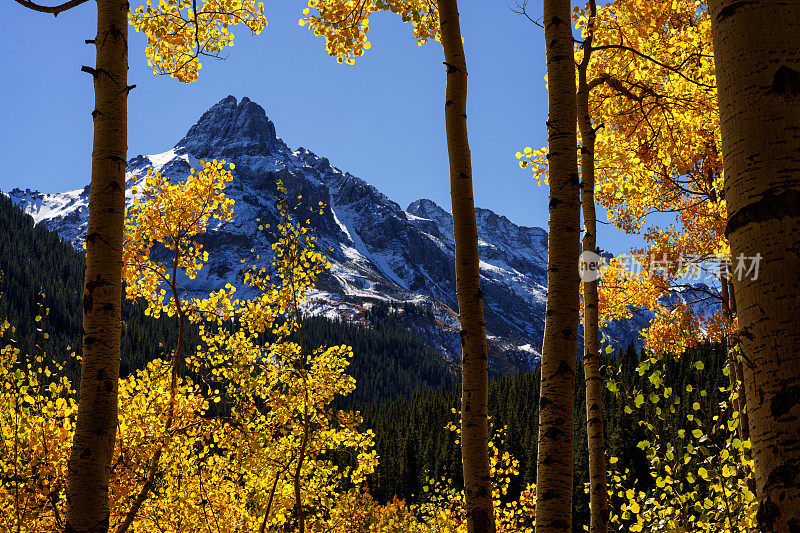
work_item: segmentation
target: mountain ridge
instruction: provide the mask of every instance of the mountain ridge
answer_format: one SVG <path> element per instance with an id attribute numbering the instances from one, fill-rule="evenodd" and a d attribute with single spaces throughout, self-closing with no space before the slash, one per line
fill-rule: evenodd
<path id="1" fill-rule="evenodd" d="M 304 307 L 308 313 L 356 320 L 367 309 L 379 301 L 415 304 L 433 312 L 433 324 L 406 324 L 453 361 L 461 359 L 455 281 L 452 218 L 448 211 L 425 197 L 411 203 L 404 209 L 368 182 L 333 166 L 330 161 L 301 146 L 293 151 L 280 137 L 263 108 L 246 97 L 239 100 L 230 95 L 209 108 L 171 149 L 156 155 L 138 155 L 130 159 L 126 176 L 126 190 L 141 182 L 150 168 L 178 181 L 203 159 L 223 159 L 235 163 L 234 178 L 225 193 L 236 201 L 232 221 L 212 227 L 202 241 L 211 258 L 195 279 L 186 283 L 192 293 L 207 293 L 229 283 L 242 287 L 241 257 L 251 259 L 251 250 L 270 251 L 270 240 L 259 230 L 257 219 L 274 227 L 277 181 L 282 182 L 309 220 L 332 266 Z M 488 209 L 476 208 L 479 238 L 481 280 L 484 297 L 491 371 L 499 373 L 531 369 L 539 356 L 544 321 L 546 286 L 547 232 L 542 228 L 521 226 Z M 46 194 L 33 190 L 14 189 L 7 194 L 25 211 L 79 247 L 87 226 L 89 186 L 64 193 Z M 610 329 L 605 334 L 620 341 L 631 333 Z M 267 252 L 261 262 L 268 266 Z M 320 213 L 319 201 L 326 206 Z"/>

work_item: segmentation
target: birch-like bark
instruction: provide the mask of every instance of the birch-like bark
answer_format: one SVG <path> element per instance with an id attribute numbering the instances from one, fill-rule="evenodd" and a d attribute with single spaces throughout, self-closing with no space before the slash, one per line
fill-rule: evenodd
<path id="1" fill-rule="evenodd" d="M 743 371 L 759 508 L 757 520 L 760 532 L 800 532 L 800 312 L 800 153 L 800 2 L 772 0 L 712 0 L 710 6 L 717 80 L 728 218 L 726 232 L 731 246 L 735 300 L 739 327 L 739 344 L 743 357 Z M 738 266 L 750 267 L 758 264 L 758 275 L 737 270 Z"/>
<path id="2" fill-rule="evenodd" d="M 65 531 L 71 533 L 106 533 L 110 518 L 108 498 L 109 473 L 117 425 L 117 402 L 120 356 L 122 252 L 127 141 L 127 68 L 128 3 L 120 0 L 97 0 L 96 67 L 84 69 L 94 77 L 95 108 L 92 113 L 94 128 L 88 230 L 86 236 L 86 267 L 83 300 L 83 342 L 80 396 L 75 434 L 69 460 L 67 491 L 67 518 Z"/>
<path id="3" fill-rule="evenodd" d="M 462 404 L 461 443 L 468 533 L 495 533 L 495 527 L 489 468 L 488 441 L 488 358 L 479 266 L 477 226 L 474 207 L 471 159 L 467 131 L 467 69 L 460 28 L 457 0 L 437 0 L 447 76 L 445 113 L 455 244 L 455 266 L 462 349 Z"/>
<path id="4" fill-rule="evenodd" d="M 607 496 L 603 403 L 603 379 L 600 371 L 599 342 L 599 309 L 598 280 L 585 278 L 583 284 L 584 338 L 584 353 L 583 362 L 585 375 L 590 495 L 590 533 L 607 533 L 609 518 Z M 578 125 L 581 137 L 581 200 L 584 223 L 584 233 L 582 241 L 582 252 L 597 253 L 597 225 L 594 192 L 595 186 L 595 147 L 596 133 L 593 127 L 589 106 L 589 86 L 587 80 L 587 72 L 592 53 L 593 31 L 591 21 L 583 46 L 583 56 L 578 68 L 578 81 L 577 104 Z M 596 4 L 594 0 L 590 2 L 590 17 L 596 16 Z"/>
<path id="5" fill-rule="evenodd" d="M 550 197 L 549 201 L 548 284 L 544 337 L 542 349 L 540 411 L 537 466 L 536 509 L 536 533 L 572 532 L 574 388 L 579 320 L 579 290 L 578 261 L 580 218 L 579 182 L 576 155 L 577 144 L 576 127 L 576 90 L 570 0 L 545 0 L 543 22 L 545 30 L 548 83 L 549 116 L 548 120 L 549 172 Z"/>

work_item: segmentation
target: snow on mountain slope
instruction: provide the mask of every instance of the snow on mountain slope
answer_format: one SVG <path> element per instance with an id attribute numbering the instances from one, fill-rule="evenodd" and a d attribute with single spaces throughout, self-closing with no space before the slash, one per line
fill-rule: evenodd
<path id="1" fill-rule="evenodd" d="M 129 162 L 126 184 L 128 191 L 152 168 L 177 181 L 202 159 L 223 159 L 235 163 L 234 178 L 225 193 L 236 200 L 233 220 L 212 230 L 202 239 L 211 259 L 194 281 L 187 281 L 187 288 L 196 293 L 209 292 L 229 282 L 241 288 L 242 266 L 239 259 L 252 257 L 251 249 L 269 257 L 270 238 L 258 230 L 258 218 L 274 227 L 276 220 L 276 183 L 280 180 L 289 191 L 289 198 L 300 198 L 297 212 L 306 213 L 332 266 L 306 307 L 311 313 L 354 318 L 376 300 L 410 302 L 433 311 L 435 319 L 431 324 L 408 325 L 454 360 L 460 358 L 451 215 L 431 200 L 419 199 L 404 209 L 363 180 L 332 166 L 328 160 L 302 147 L 292 151 L 279 137 L 263 108 L 248 99 L 229 96 L 211 107 L 175 146 L 162 154 L 132 157 Z M 544 321 L 547 249 L 547 233 L 541 228 L 521 227 L 487 209 L 476 209 L 480 242 L 482 284 L 485 304 L 491 367 L 496 373 L 528 368 L 539 356 Z M 8 193 L 15 203 L 79 247 L 87 224 L 89 187 L 80 190 L 51 194 L 15 189 Z M 320 214 L 319 201 L 327 207 Z"/>

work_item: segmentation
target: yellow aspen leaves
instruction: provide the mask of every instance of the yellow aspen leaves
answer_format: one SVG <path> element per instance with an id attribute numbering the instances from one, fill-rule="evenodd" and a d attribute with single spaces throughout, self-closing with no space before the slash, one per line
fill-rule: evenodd
<path id="1" fill-rule="evenodd" d="M 545 184 L 549 184 L 547 159 L 548 147 L 546 146 L 535 150 L 530 147 L 525 147 L 522 152 L 516 152 L 515 156 L 518 161 L 520 168 L 525 169 L 530 167 L 533 173 L 533 177 L 541 187 L 543 180 Z"/>
<path id="2" fill-rule="evenodd" d="M 396 501 L 378 509 L 379 523 L 396 526 L 385 529 L 371 529 L 370 531 L 387 531 L 399 533 L 412 532 L 446 531 L 456 533 L 467 533 L 466 511 L 463 489 L 457 488 L 451 479 L 435 479 L 427 478 L 419 502 L 411 505 Z M 505 449 L 505 437 L 507 428 L 493 428 L 489 448 L 490 471 L 496 526 L 498 532 L 509 533 L 533 533 L 535 525 L 535 484 L 526 484 L 516 499 L 508 500 L 507 496 L 512 478 L 519 474 L 519 461 Z M 460 426 L 451 422 L 447 427 L 458 436 L 460 432 Z"/>
<path id="3" fill-rule="evenodd" d="M 155 317 L 165 314 L 171 316 L 177 312 L 180 300 L 188 297 L 182 292 L 178 294 L 178 273 L 193 280 L 209 255 L 196 239 L 207 231 L 212 220 L 220 223 L 230 220 L 233 215 L 234 201 L 223 194 L 226 184 L 233 179 L 226 161 L 214 161 L 202 162 L 200 171 L 193 169 L 183 182 L 173 183 L 159 173 L 148 172 L 137 196 L 127 211 L 124 237 L 123 260 L 123 274 L 126 296 L 130 299 L 144 298 L 148 305 L 148 314 Z M 155 260 L 154 249 L 165 247 L 164 260 Z M 165 285 L 171 288 L 168 296 Z"/>
<path id="4" fill-rule="evenodd" d="M 255 34 L 259 34 L 267 25 L 263 3 L 249 0 L 203 0 L 199 2 L 191 0 L 158 0 L 156 4 L 151 0 L 147 0 L 146 4 L 131 11 L 129 18 L 136 31 L 142 31 L 147 37 L 146 55 L 150 66 L 154 68 L 154 74 L 165 74 L 185 83 L 196 81 L 201 67 L 200 57 L 222 58 L 225 47 L 233 46 L 234 35 L 229 28 L 241 24 Z"/>
<path id="5" fill-rule="evenodd" d="M 598 7 L 596 16 L 589 21 L 590 9 L 578 7 L 573 12 L 574 25 L 586 36 L 589 24 L 593 26 L 592 59 L 588 66 L 590 115 L 597 134 L 594 155 L 596 170 L 596 197 L 613 224 L 629 233 L 642 235 L 647 245 L 631 251 L 628 265 L 611 264 L 600 284 L 601 320 L 629 318 L 628 308 L 647 308 L 656 313 L 649 329 L 644 332 L 647 348 L 659 354 L 680 352 L 695 345 L 702 338 L 716 342 L 735 330 L 735 320 L 721 311 L 700 317 L 691 304 L 702 296 L 669 305 L 664 301 L 670 290 L 682 288 L 687 277 L 715 267 L 713 263 L 731 252 L 724 233 L 727 217 L 723 188 L 718 111 L 708 8 L 704 2 L 674 2 L 667 0 L 643 3 L 630 0 L 616 0 Z M 515 154 L 521 168 L 532 170 L 539 186 L 547 172 L 547 149 L 534 150 L 527 147 Z M 674 217 L 676 223 L 647 225 L 651 215 L 660 213 Z M 636 267 L 636 274 L 621 276 L 621 266 Z M 581 45 L 576 45 L 576 61 L 582 57 Z M 580 166 L 580 150 L 575 151 Z"/>
<path id="6" fill-rule="evenodd" d="M 24 354 L 11 343 L 7 335 L 14 332 L 8 320 L 0 319 L 0 421 L 0 474 L 3 478 L 0 489 L 0 531 L 51 531 L 59 529 L 59 520 L 64 512 L 63 500 L 67 471 L 67 465 L 77 411 L 77 403 L 70 382 L 64 377 L 63 366 Z"/>
<path id="7" fill-rule="evenodd" d="M 130 531 L 209 532 L 212 518 L 228 531 L 280 530 L 293 522 L 299 493 L 309 531 L 334 531 L 343 518 L 365 512 L 361 503 L 362 485 L 377 463 L 373 431 L 364 428 L 360 413 L 335 409 L 332 402 L 354 390 L 355 380 L 345 372 L 353 353 L 349 346 L 307 347 L 299 342 L 300 306 L 328 262 L 315 248 L 313 232 L 293 219 L 282 193 L 274 252 L 275 283 L 261 269 L 250 273 L 254 296 L 245 300 L 231 300 L 236 288 L 229 284 L 201 299 L 184 294 L 166 296 L 179 269 L 187 275 L 199 271 L 207 252 L 192 239 L 206 231 L 210 223 L 223 223 L 233 216 L 233 202 L 223 194 L 231 172 L 224 161 L 210 161 L 178 183 L 171 183 L 163 175 L 149 173 L 140 189 L 141 195 L 128 212 L 125 235 L 127 296 L 144 299 L 153 315 L 181 310 L 191 317 L 202 341 L 185 358 L 187 370 L 172 381 L 173 361 L 154 360 L 119 383 L 119 422 L 109 488 L 112 531 L 124 521 L 133 501 L 143 495 Z M 0 420 L 0 473 L 16 472 L 11 483 L 0 483 L 0 529 L 25 533 L 59 530 L 64 511 L 64 487 L 77 407 L 75 395 L 60 366 L 43 363 L 20 368 L 21 354 L 5 337 L 11 326 L 4 320 L 0 326 Z M 163 254 L 172 261 L 156 261 Z"/>
<path id="8" fill-rule="evenodd" d="M 351 65 L 371 47 L 371 43 L 366 39 L 369 28 L 369 19 L 372 14 L 384 11 L 401 15 L 403 22 L 411 22 L 413 29 L 413 37 L 420 45 L 432 39 L 438 40 L 439 23 L 436 3 L 428 0 L 309 0 L 307 8 L 303 9 L 299 22 L 300 26 L 306 27 L 316 35 L 325 38 L 327 53 L 336 58 L 338 62 Z"/>
<path id="9" fill-rule="evenodd" d="M 654 487 L 641 491 L 627 469 L 616 459 L 609 460 L 612 470 L 609 474 L 609 501 L 621 501 L 616 511 L 612 511 L 611 522 L 617 530 L 636 531 L 682 531 L 691 523 L 690 531 L 750 531 L 755 528 L 757 507 L 748 488 L 753 479 L 753 462 L 748 452 L 750 442 L 740 440 L 736 428 L 739 414 L 735 411 L 736 387 L 730 385 L 721 389 L 728 397 L 718 406 L 701 406 L 707 395 L 705 390 L 690 386 L 676 390 L 664 385 L 674 380 L 676 369 L 668 358 L 652 356 L 642 360 L 637 369 L 639 376 L 648 376 L 642 391 L 623 380 L 617 383 L 618 393 L 628 403 L 624 412 L 629 415 L 636 413 L 644 439 L 636 445 L 645 453 Z M 672 429 L 657 431 L 649 421 L 669 408 L 671 412 L 682 403 L 692 406 L 692 414 L 676 419 Z M 685 367 L 699 374 L 704 368 L 699 360 L 686 362 Z"/>

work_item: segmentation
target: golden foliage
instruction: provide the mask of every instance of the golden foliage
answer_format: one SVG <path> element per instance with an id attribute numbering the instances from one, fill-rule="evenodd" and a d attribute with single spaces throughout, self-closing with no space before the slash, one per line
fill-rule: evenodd
<path id="1" fill-rule="evenodd" d="M 715 79 L 708 10 L 705 1 L 679 2 L 665 0 L 643 3 L 630 0 L 617 0 L 597 7 L 597 15 L 590 20 L 590 9 L 575 7 L 573 19 L 585 38 L 590 24 L 593 30 L 592 55 L 588 67 L 590 115 L 597 134 L 594 155 L 596 171 L 596 197 L 613 224 L 629 233 L 642 234 L 647 244 L 644 248 L 631 250 L 631 265 L 612 262 L 599 285 L 601 322 L 629 317 L 637 308 L 655 311 L 655 317 L 645 335 L 646 348 L 660 354 L 680 352 L 703 339 L 718 340 L 734 326 L 721 312 L 707 317 L 698 316 L 690 302 L 668 305 L 665 300 L 669 290 L 683 290 L 688 276 L 715 268 L 715 262 L 730 252 L 724 233 L 726 210 L 724 198 Z M 528 149 L 515 153 L 521 168 L 531 168 L 538 183 L 547 182 L 547 151 Z M 676 223 L 646 226 L 651 214 L 672 214 Z M 582 59 L 583 51 L 576 46 L 576 61 Z"/>
<path id="2" fill-rule="evenodd" d="M 436 2 L 431 0 L 308 0 L 308 7 L 303 10 L 299 25 L 308 27 L 315 35 L 325 37 L 327 53 L 337 58 L 337 62 L 351 65 L 371 47 L 371 43 L 367 40 L 370 16 L 378 12 L 390 12 L 401 16 L 404 22 L 411 22 L 414 30 L 413 37 L 421 45 L 432 39 L 439 40 L 439 23 Z"/>
<path id="3" fill-rule="evenodd" d="M 133 201 L 126 214 L 123 254 L 123 275 L 126 297 L 132 300 L 142 298 L 149 304 L 146 313 L 158 318 L 162 313 L 173 317 L 179 310 L 187 313 L 189 306 L 180 304 L 181 299 L 188 297 L 176 279 L 179 273 L 192 280 L 209 256 L 195 237 L 206 233 L 210 222 L 215 221 L 221 223 L 230 220 L 233 215 L 234 201 L 223 194 L 227 182 L 232 180 L 233 163 L 226 166 L 225 160 L 201 162 L 202 169 L 197 171 L 193 168 L 185 181 L 173 183 L 150 168 L 141 187 L 132 187 Z M 166 249 L 167 260 L 154 260 L 154 249 Z M 209 305 L 193 301 L 198 312 Z M 167 293 L 165 286 L 171 290 L 166 302 Z"/>
<path id="4" fill-rule="evenodd" d="M 729 398 L 719 406 L 705 406 L 706 390 L 687 384 L 682 391 L 665 385 L 668 369 L 666 359 L 651 357 L 642 361 L 637 369 L 640 376 L 648 376 L 647 386 L 644 390 L 628 389 L 625 383 L 612 380 L 608 383 L 608 390 L 627 399 L 625 413 L 637 415 L 646 437 L 636 445 L 645 452 L 650 465 L 651 489 L 643 490 L 643 484 L 631 478 L 628 468 L 619 469 L 618 458 L 611 457 L 612 471 L 608 473 L 609 485 L 609 501 L 613 503 L 610 523 L 619 531 L 644 532 L 754 531 L 756 526 L 757 501 L 751 489 L 753 481 L 753 462 L 749 454 L 750 440 L 740 440 L 738 429 L 740 418 L 736 410 L 738 386 L 725 388 Z M 668 417 L 676 418 L 677 408 L 682 403 L 693 406 L 685 420 L 674 420 L 667 432 L 657 432 L 651 420 Z M 703 362 L 697 360 L 693 366 L 698 375 L 704 370 Z"/>
<path id="5" fill-rule="evenodd" d="M 119 424 L 111 472 L 112 529 L 130 520 L 131 531 L 246 531 L 290 527 L 302 518 L 309 531 L 324 531 L 342 516 L 339 495 L 362 484 L 377 462 L 371 430 L 363 430 L 359 413 L 333 409 L 334 398 L 352 392 L 355 380 L 345 373 L 353 350 L 345 345 L 307 350 L 299 339 L 299 306 L 329 263 L 314 247 L 314 234 L 291 217 L 283 197 L 278 207 L 281 218 L 273 251 L 277 282 L 269 286 L 264 272 L 251 272 L 250 278 L 257 295 L 248 300 L 231 300 L 232 286 L 201 300 L 178 293 L 174 275 L 180 267 L 190 278 L 201 268 L 206 254 L 194 239 L 205 232 L 210 222 L 230 220 L 234 203 L 223 195 L 224 183 L 231 178 L 223 163 L 214 161 L 188 176 L 184 183 L 171 184 L 158 174 L 148 176 L 129 213 L 126 228 L 126 278 L 129 297 L 144 297 L 151 314 L 187 315 L 200 327 L 202 344 L 186 357 L 187 374 L 178 377 L 179 348 L 171 361 L 156 360 L 119 383 Z M 66 466 L 76 411 L 74 393 L 58 367 L 52 369 L 41 356 L 30 361 L 6 341 L 0 351 L 0 434 L 2 438 L 0 505 L 7 529 L 28 532 L 58 530 L 63 513 Z M 158 247 L 169 250 L 170 264 L 156 260 Z M 174 296 L 167 300 L 160 286 L 171 287 Z M 11 330 L 7 322 L 2 323 L 0 334 Z"/>
<path id="6" fill-rule="evenodd" d="M 77 411 L 77 405 L 71 385 L 63 375 L 63 366 L 49 363 L 44 353 L 32 357 L 21 353 L 10 341 L 15 329 L 5 319 L 0 324 L 0 338 L 3 342 L 0 351 L 0 480 L 0 531 L 17 531 L 21 525 L 24 532 L 54 531 L 63 527 L 67 465 Z M 37 318 L 38 322 L 48 313 L 45 309 Z"/>
<path id="7" fill-rule="evenodd" d="M 205 0 L 199 3 L 194 0 L 159 0 L 154 6 L 151 0 L 147 0 L 146 4 L 131 11 L 129 18 L 136 31 L 142 31 L 147 37 L 146 56 L 154 74 L 166 74 L 187 84 L 196 81 L 201 67 L 200 57 L 222 58 L 222 53 L 226 47 L 233 46 L 234 34 L 229 30 L 240 23 L 255 34 L 259 34 L 267 24 L 262 3 L 248 0 Z"/>

